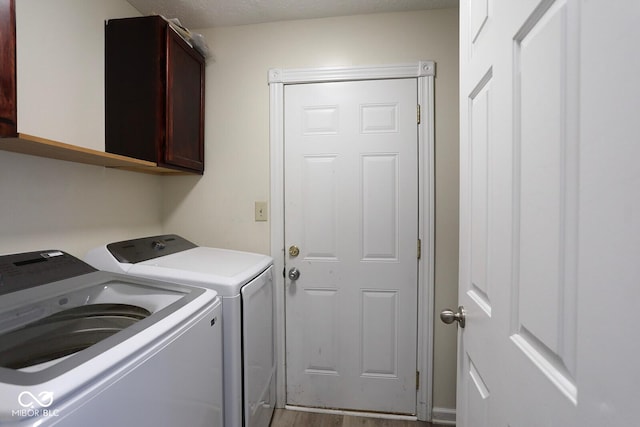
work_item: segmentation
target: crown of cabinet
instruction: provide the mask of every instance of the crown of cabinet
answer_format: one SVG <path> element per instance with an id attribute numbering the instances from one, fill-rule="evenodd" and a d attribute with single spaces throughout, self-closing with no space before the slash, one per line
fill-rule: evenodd
<path id="1" fill-rule="evenodd" d="M 107 152 L 154 162 L 163 167 L 202 174 L 204 170 L 204 108 L 205 62 L 203 57 L 174 31 L 164 19 L 158 16 L 140 17 L 108 20 L 105 24 L 105 103 L 106 118 L 105 148 Z"/>

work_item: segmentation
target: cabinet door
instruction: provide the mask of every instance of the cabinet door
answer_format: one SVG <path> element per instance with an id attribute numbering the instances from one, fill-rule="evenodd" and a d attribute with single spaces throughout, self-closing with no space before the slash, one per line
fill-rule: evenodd
<path id="1" fill-rule="evenodd" d="M 168 67 L 167 86 L 167 136 L 164 157 L 164 162 L 171 165 L 180 166 L 200 171 L 204 171 L 204 60 L 188 46 L 184 42 L 173 30 L 167 28 L 167 61 Z"/>
<path id="2" fill-rule="evenodd" d="M 105 30 L 105 148 L 107 152 L 154 162 L 162 162 L 165 133 L 165 93 L 165 52 L 166 24 L 160 17 L 135 17 L 137 18 L 113 19 L 106 22 Z"/>
<path id="3" fill-rule="evenodd" d="M 0 0 L 0 137 L 5 136 L 15 136 L 17 132 L 16 87 L 16 37 L 15 14 L 15 5 L 14 0 Z"/>

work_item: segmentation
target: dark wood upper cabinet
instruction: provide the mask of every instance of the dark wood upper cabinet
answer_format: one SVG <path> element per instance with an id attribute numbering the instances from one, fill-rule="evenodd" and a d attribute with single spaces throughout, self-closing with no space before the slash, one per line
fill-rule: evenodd
<path id="1" fill-rule="evenodd" d="M 156 16 L 108 20 L 105 25 L 105 82 L 106 120 L 105 151 L 154 162 L 164 167 L 199 173 L 204 172 L 204 102 L 205 68 L 204 58 L 175 32 L 163 18 Z"/>
<path id="2" fill-rule="evenodd" d="M 16 33 L 15 4 L 14 0 L 0 0 L 0 137 L 13 137 L 17 136 L 17 105 L 16 82 Z"/>

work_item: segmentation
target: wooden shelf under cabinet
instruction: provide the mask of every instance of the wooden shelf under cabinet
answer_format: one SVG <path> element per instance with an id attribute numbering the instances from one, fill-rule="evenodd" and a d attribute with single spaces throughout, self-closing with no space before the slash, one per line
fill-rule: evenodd
<path id="1" fill-rule="evenodd" d="M 145 173 L 163 175 L 183 175 L 188 173 L 177 170 L 162 167 L 153 162 L 142 160 L 72 145 L 25 134 L 18 134 L 17 137 L 0 138 L 0 149 L 2 150 L 48 158 L 106 167 Z"/>

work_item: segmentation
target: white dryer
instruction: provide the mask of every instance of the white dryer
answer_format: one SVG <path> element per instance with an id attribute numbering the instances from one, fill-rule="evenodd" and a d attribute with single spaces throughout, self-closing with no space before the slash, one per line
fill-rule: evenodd
<path id="1" fill-rule="evenodd" d="M 275 405 L 275 371 L 276 367 L 274 333 L 274 310 L 273 261 L 271 257 L 259 254 L 198 246 L 177 235 L 162 235 L 112 243 L 91 250 L 84 259 L 90 264 L 99 269 L 214 289 L 222 299 L 223 311 L 224 385 L 225 427 L 268 427 Z"/>
<path id="2" fill-rule="evenodd" d="M 222 348 L 221 301 L 212 290 L 99 271 L 69 254 L 56 250 L 48 250 L 0 256 L 0 426 L 40 427 L 57 425 L 67 427 L 102 426 L 180 426 L 223 427 Z"/>

